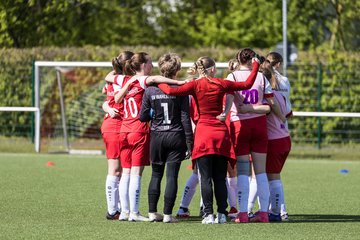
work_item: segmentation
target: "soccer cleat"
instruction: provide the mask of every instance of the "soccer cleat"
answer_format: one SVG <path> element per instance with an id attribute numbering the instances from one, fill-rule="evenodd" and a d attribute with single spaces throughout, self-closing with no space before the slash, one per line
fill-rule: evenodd
<path id="1" fill-rule="evenodd" d="M 146 222 L 150 221 L 149 218 L 147 218 L 143 216 L 139 213 L 130 213 L 129 216 L 128 221 L 141 222 Z"/>
<path id="2" fill-rule="evenodd" d="M 170 215 L 164 214 L 163 221 L 165 223 L 178 223 L 179 221 L 174 217 Z"/>
<path id="3" fill-rule="evenodd" d="M 213 214 L 208 214 L 206 217 L 205 215 L 202 221 L 202 224 L 213 224 L 215 223 L 214 216 Z"/>
<path id="4" fill-rule="evenodd" d="M 180 207 L 178 211 L 176 216 L 182 218 L 186 218 L 190 217 L 190 213 L 188 209 L 189 208 Z"/>
<path id="5" fill-rule="evenodd" d="M 268 216 L 269 222 L 281 222 L 282 220 L 282 219 L 280 215 L 281 214 L 277 214 L 269 213 L 269 218 Z"/>
<path id="6" fill-rule="evenodd" d="M 107 211 L 106 218 L 108 220 L 117 220 L 119 217 L 120 213 L 121 212 L 117 211 L 113 214 L 109 214 Z"/>
<path id="7" fill-rule="evenodd" d="M 216 218 L 214 222 L 219 224 L 223 224 L 227 222 L 226 215 L 223 213 L 218 213 Z"/>
<path id="8" fill-rule="evenodd" d="M 231 207 L 229 211 L 228 216 L 231 218 L 236 218 L 237 214 L 238 214 L 238 210 L 234 207 Z"/>
<path id="9" fill-rule="evenodd" d="M 252 212 L 249 212 L 248 215 L 249 219 L 254 217 L 256 215 Z"/>
<path id="10" fill-rule="evenodd" d="M 129 217 L 129 213 L 125 212 L 121 212 L 120 216 L 119 217 L 119 221 L 128 221 Z"/>
<path id="11" fill-rule="evenodd" d="M 238 223 L 248 223 L 249 221 L 248 213 L 246 212 L 239 212 L 235 219 L 235 222 Z"/>
<path id="12" fill-rule="evenodd" d="M 257 222 L 268 223 L 269 221 L 269 217 L 268 212 L 260 212 L 260 211 L 256 213 L 254 217 L 250 219 L 250 222 Z"/>
<path id="13" fill-rule="evenodd" d="M 288 213 L 283 213 L 281 216 L 282 221 L 289 221 L 289 218 Z"/>
<path id="14" fill-rule="evenodd" d="M 151 213 L 147 214 L 149 215 L 149 221 L 152 222 L 158 222 L 163 221 L 163 215 L 156 212 L 155 213 Z"/>

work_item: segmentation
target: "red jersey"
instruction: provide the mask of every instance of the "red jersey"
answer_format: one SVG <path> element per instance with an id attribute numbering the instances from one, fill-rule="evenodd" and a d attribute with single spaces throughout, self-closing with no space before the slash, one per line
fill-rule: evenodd
<path id="1" fill-rule="evenodd" d="M 120 132 L 121 125 L 122 121 L 123 104 L 121 103 L 115 103 L 114 97 L 116 93 L 120 90 L 120 86 L 110 83 L 106 83 L 106 84 L 103 89 L 103 93 L 104 91 L 107 95 L 106 100 L 108 103 L 109 107 L 117 109 L 119 113 L 116 117 L 112 118 L 108 113 L 105 114 L 101 130 L 102 133 L 109 132 Z"/>
<path id="2" fill-rule="evenodd" d="M 123 101 L 124 110 L 122 126 L 120 132 L 129 132 L 133 133 L 138 132 L 149 133 L 149 127 L 148 123 L 144 123 L 139 120 L 140 114 L 140 110 L 142 102 L 143 95 L 146 88 L 146 78 L 149 76 L 139 76 L 137 80 L 132 83 L 131 84 L 128 89 L 128 92 L 125 97 Z M 119 80 L 123 80 L 122 85 L 128 81 L 132 77 L 128 76 L 124 76 L 126 77 L 116 79 L 116 82 L 119 82 Z"/>

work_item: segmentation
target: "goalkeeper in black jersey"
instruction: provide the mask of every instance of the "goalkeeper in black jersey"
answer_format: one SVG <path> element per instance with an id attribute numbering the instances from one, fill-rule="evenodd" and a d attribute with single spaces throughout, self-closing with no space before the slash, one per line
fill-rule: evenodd
<path id="1" fill-rule="evenodd" d="M 186 151 L 191 154 L 193 142 L 193 136 L 191 123 L 189 113 L 189 97 L 178 97 L 167 95 L 156 87 L 148 87 L 145 91 L 140 112 L 140 121 L 146 122 L 151 120 L 150 146 L 150 150 L 152 173 L 148 191 L 149 213 L 149 217 L 151 221 L 175 222 L 177 221 L 172 215 L 178 187 L 178 174 L 182 160 L 184 160 L 186 155 Z M 176 78 L 177 73 L 181 67 L 181 60 L 176 54 L 166 54 L 160 58 L 158 62 L 160 70 L 163 76 L 170 78 Z M 160 195 L 160 186 L 162 178 L 164 174 L 165 167 L 166 165 L 166 186 L 164 198 L 164 217 L 157 212 L 157 205 Z"/>

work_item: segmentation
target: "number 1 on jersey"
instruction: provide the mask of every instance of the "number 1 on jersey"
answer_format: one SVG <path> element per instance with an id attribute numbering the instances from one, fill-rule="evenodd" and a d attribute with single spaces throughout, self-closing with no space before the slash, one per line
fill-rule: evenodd
<path id="1" fill-rule="evenodd" d="M 169 118 L 168 103 L 161 103 L 161 107 L 163 108 L 164 116 L 163 124 L 171 124 L 171 120 Z"/>

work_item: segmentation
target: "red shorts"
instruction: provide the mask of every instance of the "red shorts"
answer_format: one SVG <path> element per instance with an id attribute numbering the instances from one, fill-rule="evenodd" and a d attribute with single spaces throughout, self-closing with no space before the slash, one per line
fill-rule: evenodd
<path id="1" fill-rule="evenodd" d="M 266 172 L 269 173 L 279 174 L 281 171 L 283 167 L 289 153 L 291 149 L 291 141 L 290 137 L 286 137 L 284 138 L 276 139 L 272 140 L 268 140 L 268 150 L 266 162 Z"/>
<path id="2" fill-rule="evenodd" d="M 121 144 L 120 137 L 120 133 L 112 132 L 106 132 L 102 134 L 105 145 L 106 151 L 106 155 L 107 159 L 119 159 L 120 157 L 120 152 Z"/>
<path id="3" fill-rule="evenodd" d="M 268 143 L 266 116 L 261 116 L 255 118 L 243 120 L 239 121 L 231 122 L 230 126 L 231 136 L 234 146 L 236 156 L 247 155 L 252 152 L 261 153 L 267 153 L 267 141 Z"/>
<path id="4" fill-rule="evenodd" d="M 144 133 L 138 132 L 132 133 L 128 133 L 120 133 L 120 138 L 122 143 L 121 146 L 121 155 L 120 153 L 121 164 L 123 168 L 130 168 L 133 166 L 146 166 L 150 165 L 149 152 L 149 133 Z"/>

